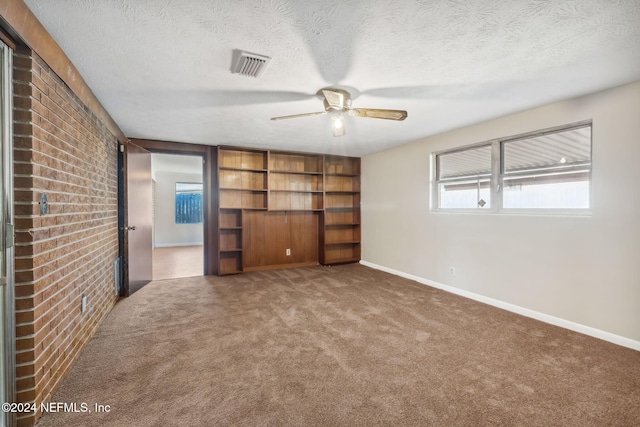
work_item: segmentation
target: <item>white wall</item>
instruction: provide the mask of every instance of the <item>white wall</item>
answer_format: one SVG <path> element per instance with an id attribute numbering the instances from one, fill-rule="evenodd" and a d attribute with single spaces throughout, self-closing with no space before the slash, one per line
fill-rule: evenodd
<path id="1" fill-rule="evenodd" d="M 155 175 L 154 221 L 154 243 L 155 247 L 175 246 L 203 245 L 203 224 L 175 224 L 175 186 L 176 182 L 202 182 L 202 174 L 196 174 L 162 172 L 157 171 Z"/>
<path id="2" fill-rule="evenodd" d="M 640 81 L 587 96 L 561 102 L 428 138 L 417 142 L 365 157 L 362 161 L 362 187 L 363 261 L 484 297 L 493 299 L 635 341 L 640 339 Z M 430 154 L 435 151 L 571 123 L 589 119 L 593 120 L 592 216 L 586 217 L 532 216 L 437 213 L 429 211 L 430 184 Z M 449 274 L 449 267 L 455 267 L 455 277 Z"/>

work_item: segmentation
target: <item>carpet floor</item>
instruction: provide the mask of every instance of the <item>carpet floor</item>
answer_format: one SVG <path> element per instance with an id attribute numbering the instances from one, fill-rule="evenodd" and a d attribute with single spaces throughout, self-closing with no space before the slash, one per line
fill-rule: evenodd
<path id="1" fill-rule="evenodd" d="M 200 277 L 154 281 L 114 307 L 53 398 L 55 402 L 87 403 L 91 413 L 44 413 L 37 426 L 504 426 L 640 426 L 640 352 L 552 326 L 379 271 L 355 264 L 330 267 L 312 267 L 249 273 L 224 277 Z M 109 412 L 95 413 L 94 404 L 109 405 Z"/>

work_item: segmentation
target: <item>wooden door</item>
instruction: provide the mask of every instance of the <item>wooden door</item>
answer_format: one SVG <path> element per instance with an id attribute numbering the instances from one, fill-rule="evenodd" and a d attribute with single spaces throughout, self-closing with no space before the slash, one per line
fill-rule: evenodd
<path id="1" fill-rule="evenodd" d="M 130 143 L 127 147 L 127 223 L 125 229 L 128 236 L 128 282 L 126 290 L 126 295 L 131 295 L 152 280 L 152 256 L 153 252 L 152 241 L 152 225 L 153 221 L 152 202 L 151 153 L 142 148 Z"/>

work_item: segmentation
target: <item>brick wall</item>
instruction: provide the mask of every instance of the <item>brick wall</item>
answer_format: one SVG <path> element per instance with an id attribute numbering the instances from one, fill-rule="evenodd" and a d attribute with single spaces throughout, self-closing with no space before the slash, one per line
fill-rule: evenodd
<path id="1" fill-rule="evenodd" d="M 16 242 L 15 246 L 17 402 L 48 402 L 101 321 L 116 302 L 114 287 L 113 264 L 118 255 L 117 192 L 117 139 L 52 71 L 36 53 L 20 47 L 14 55 L 14 165 Z M 40 216 L 39 200 L 41 192 L 48 194 L 49 214 Z M 33 414 L 21 414 L 18 425 L 32 425 L 38 417 Z M 88 310 L 81 312 L 81 295 L 88 297 Z"/>

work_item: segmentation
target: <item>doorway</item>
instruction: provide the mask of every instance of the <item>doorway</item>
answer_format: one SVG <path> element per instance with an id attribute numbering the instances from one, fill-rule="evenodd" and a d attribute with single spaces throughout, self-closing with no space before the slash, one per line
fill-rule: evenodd
<path id="1" fill-rule="evenodd" d="M 167 279 L 200 276 L 204 275 L 204 226 L 203 157 L 196 155 L 171 154 L 152 152 L 151 157 L 153 234 L 153 280 L 162 280 Z"/>
<path id="2" fill-rule="evenodd" d="M 15 328 L 13 254 L 14 237 L 13 228 L 13 197 L 12 124 L 11 101 L 12 93 L 11 86 L 12 50 L 0 41 L 0 193 L 0 320 L 1 324 L 0 330 L 0 402 L 15 402 Z M 0 417 L 0 426 L 10 425 L 14 420 L 10 411 L 4 411 Z"/>

